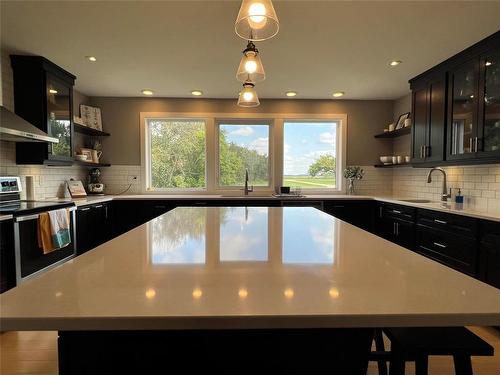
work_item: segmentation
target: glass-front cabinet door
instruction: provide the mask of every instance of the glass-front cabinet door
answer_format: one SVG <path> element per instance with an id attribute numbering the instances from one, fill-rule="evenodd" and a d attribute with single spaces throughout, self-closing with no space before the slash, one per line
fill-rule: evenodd
<path id="1" fill-rule="evenodd" d="M 485 54 L 481 59 L 480 63 L 481 71 L 481 84 L 480 82 L 481 93 L 478 123 L 478 147 L 477 151 L 479 157 L 491 157 L 500 155 L 500 52 L 496 51 L 489 54 Z"/>
<path id="2" fill-rule="evenodd" d="M 49 149 L 49 158 L 54 159 L 72 158 L 72 128 L 71 124 L 72 120 L 72 89 L 67 83 L 48 73 L 46 78 L 47 86 L 47 113 L 48 119 L 47 130 L 49 135 L 58 139 L 59 143 L 48 145 Z"/>
<path id="3" fill-rule="evenodd" d="M 478 60 L 471 60 L 450 73 L 449 100 L 448 159 L 463 159 L 475 157 L 474 153 L 475 149 L 475 134 L 477 119 L 477 98 L 479 74 L 478 65 Z"/>

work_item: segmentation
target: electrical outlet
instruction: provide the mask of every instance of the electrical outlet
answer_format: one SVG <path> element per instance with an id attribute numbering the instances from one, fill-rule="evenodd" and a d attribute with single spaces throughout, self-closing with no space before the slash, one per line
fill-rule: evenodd
<path id="1" fill-rule="evenodd" d="M 138 179 L 138 177 L 136 176 L 128 176 L 128 183 L 133 184 L 131 183 L 136 183 Z"/>

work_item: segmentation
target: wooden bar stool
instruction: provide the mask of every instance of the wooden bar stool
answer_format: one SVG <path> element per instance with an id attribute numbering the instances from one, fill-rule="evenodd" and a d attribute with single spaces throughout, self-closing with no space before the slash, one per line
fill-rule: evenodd
<path id="1" fill-rule="evenodd" d="M 387 375 L 386 360 L 390 362 L 389 375 L 403 375 L 405 371 L 405 362 L 414 360 L 416 375 L 428 375 L 428 356 L 435 355 L 443 356 L 448 355 L 453 356 L 456 375 L 473 375 L 470 356 L 491 356 L 495 353 L 493 347 L 473 333 L 464 327 L 419 327 L 417 328 L 398 328 L 376 329 L 375 336 L 376 351 L 371 353 L 370 360 L 378 362 L 379 375 Z M 385 351 L 382 332 L 386 334 L 391 343 L 391 352 Z"/>

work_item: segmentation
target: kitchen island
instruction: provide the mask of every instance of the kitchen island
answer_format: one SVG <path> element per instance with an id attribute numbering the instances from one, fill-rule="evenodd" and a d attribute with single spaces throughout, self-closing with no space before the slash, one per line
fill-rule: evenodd
<path id="1" fill-rule="evenodd" d="M 322 367 L 328 362 L 332 368 L 361 373 L 365 365 L 373 327 L 425 326 L 500 325 L 500 291 L 313 208 L 300 207 L 179 207 L 1 295 L 1 330 L 59 330 L 60 373 L 120 372 L 116 369 L 146 369 L 155 364 L 184 366 L 184 372 L 212 367 L 221 373 L 257 370 L 262 367 L 299 369 L 305 364 Z"/>

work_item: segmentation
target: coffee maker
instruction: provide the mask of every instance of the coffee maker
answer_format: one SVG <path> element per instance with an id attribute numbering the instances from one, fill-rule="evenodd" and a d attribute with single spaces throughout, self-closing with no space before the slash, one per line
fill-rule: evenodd
<path id="1" fill-rule="evenodd" d="M 87 186 L 89 195 L 90 194 L 95 194 L 93 195 L 99 194 L 103 195 L 104 191 L 104 184 L 100 181 L 101 171 L 97 168 L 92 168 L 89 173 L 89 181 Z"/>

